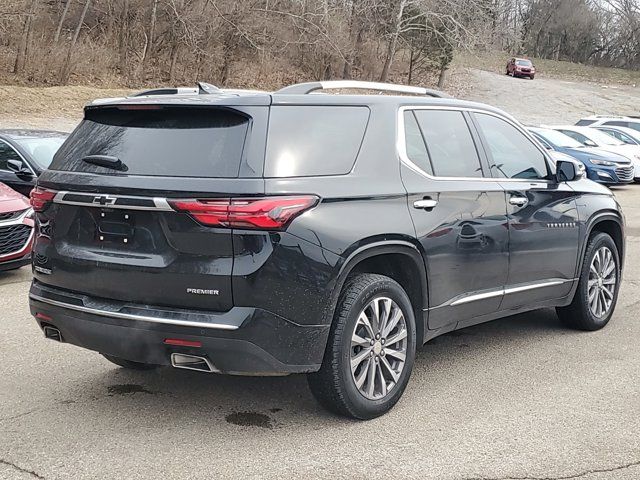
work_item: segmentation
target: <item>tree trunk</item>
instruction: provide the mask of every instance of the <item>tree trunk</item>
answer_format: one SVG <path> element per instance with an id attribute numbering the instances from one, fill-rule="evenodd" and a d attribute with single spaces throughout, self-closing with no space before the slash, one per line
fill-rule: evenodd
<path id="1" fill-rule="evenodd" d="M 446 82 L 446 75 L 448 70 L 448 66 L 447 66 L 442 65 L 440 69 L 438 83 L 437 85 L 439 89 L 443 89 Z"/>
<path id="2" fill-rule="evenodd" d="M 386 82 L 388 78 L 389 72 L 396 52 L 398 40 L 400 33 L 403 15 L 407 0 L 400 0 L 398 11 L 395 21 L 393 33 L 388 44 L 385 61 L 380 78 L 380 82 Z"/>
<path id="3" fill-rule="evenodd" d="M 127 70 L 127 62 L 128 30 L 128 20 L 129 0 L 123 0 L 123 8 L 121 17 L 118 46 L 119 48 L 119 69 L 121 74 L 124 75 Z"/>
<path id="4" fill-rule="evenodd" d="M 148 35 L 146 37 L 145 47 L 143 53 L 140 64 L 140 75 L 144 82 L 144 78 L 146 73 L 146 64 L 147 60 L 151 54 L 153 46 L 155 33 L 157 14 L 157 8 L 158 0 L 153 0 L 150 22 L 149 31 Z"/>
<path id="5" fill-rule="evenodd" d="M 72 0 L 66 0 L 65 5 L 58 24 L 54 38 L 54 44 L 58 44 L 61 33 L 62 28 L 68 12 L 71 1 Z"/>
<path id="6" fill-rule="evenodd" d="M 179 49 L 179 43 L 178 39 L 174 39 L 174 41 L 171 50 L 170 64 L 169 75 L 169 84 L 173 86 L 175 79 L 175 70 Z"/>
<path id="7" fill-rule="evenodd" d="M 409 71 L 407 84 L 411 86 L 412 81 L 414 65 L 414 49 L 413 44 L 411 47 L 410 54 Z"/>
<path id="8" fill-rule="evenodd" d="M 26 63 L 28 51 L 28 47 L 30 42 L 32 26 L 32 21 L 36 11 L 38 0 L 32 0 L 31 4 L 23 25 L 22 34 L 14 66 L 14 72 L 17 76 L 23 73 Z"/>
<path id="9" fill-rule="evenodd" d="M 71 71 L 71 62 L 76 43 L 83 23 L 91 2 L 91 0 L 85 0 L 85 4 L 80 18 L 77 25 L 70 45 L 68 51 L 65 61 L 63 64 L 60 74 L 60 84 L 65 85 L 68 83 Z"/>

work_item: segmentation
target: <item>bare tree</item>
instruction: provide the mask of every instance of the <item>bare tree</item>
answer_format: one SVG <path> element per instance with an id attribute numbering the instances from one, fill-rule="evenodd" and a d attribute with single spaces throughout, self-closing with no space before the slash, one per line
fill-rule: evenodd
<path id="1" fill-rule="evenodd" d="M 34 18 L 38 4 L 38 0 L 31 0 L 29 9 L 24 20 L 21 37 L 15 62 L 14 67 L 14 73 L 18 75 L 22 74 L 26 63 L 29 45 L 31 39 L 33 18 Z"/>
<path id="2" fill-rule="evenodd" d="M 65 85 L 68 83 L 71 71 L 71 64 L 72 58 L 81 28 L 90 5 L 91 0 L 85 0 L 85 4 L 81 15 L 79 19 L 71 42 L 69 46 L 67 55 L 61 69 L 60 74 L 60 84 Z"/>
<path id="3" fill-rule="evenodd" d="M 60 41 L 59 40 L 63 26 L 65 20 L 68 12 L 71 1 L 72 0 L 65 0 L 65 2 L 63 10 L 60 17 L 54 38 L 53 42 L 56 44 Z"/>

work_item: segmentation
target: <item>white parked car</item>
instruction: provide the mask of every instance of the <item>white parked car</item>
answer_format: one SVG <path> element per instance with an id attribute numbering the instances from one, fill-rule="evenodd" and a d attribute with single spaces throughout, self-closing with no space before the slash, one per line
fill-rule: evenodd
<path id="1" fill-rule="evenodd" d="M 614 126 L 630 128 L 640 132 L 640 118 L 624 116 L 616 116 L 594 115 L 580 119 L 576 124 L 576 126 L 593 126 L 591 127 L 607 125 L 608 126 Z"/>
<path id="2" fill-rule="evenodd" d="M 627 127 L 609 126 L 595 126 L 594 128 L 616 138 L 617 139 L 627 144 L 634 145 L 640 145 L 640 131 L 632 129 Z"/>
<path id="3" fill-rule="evenodd" d="M 634 181 L 640 181 L 640 145 L 630 145 L 592 127 L 577 126 L 571 125 L 560 125 L 558 126 L 548 126 L 551 128 L 569 136 L 585 146 L 597 148 L 601 150 L 621 155 L 631 160 L 634 167 Z"/>

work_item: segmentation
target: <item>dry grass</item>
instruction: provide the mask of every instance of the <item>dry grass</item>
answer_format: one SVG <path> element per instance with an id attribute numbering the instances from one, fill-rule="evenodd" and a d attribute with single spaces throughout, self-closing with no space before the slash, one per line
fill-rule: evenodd
<path id="1" fill-rule="evenodd" d="M 133 90 L 122 88 L 102 88 L 90 86 L 38 87 L 0 85 L 0 127 L 28 127 L 49 128 L 70 131 L 82 117 L 82 107 L 95 98 L 125 96 Z M 573 63 L 534 59 L 536 65 L 542 78 L 547 77 L 575 81 L 583 81 L 608 85 L 640 85 L 640 72 L 617 69 L 592 67 Z M 459 98 L 468 98 L 474 85 L 468 67 L 502 73 L 509 54 L 503 53 L 487 53 L 473 54 L 461 53 L 456 56 L 449 72 L 445 91 Z M 244 75 L 241 70 L 234 72 L 234 77 L 231 82 L 235 86 L 270 90 L 286 84 L 295 82 L 300 73 L 277 68 L 277 71 L 268 71 L 256 76 Z M 433 88 L 437 81 L 436 72 L 418 77 L 414 84 Z M 389 79 L 398 83 L 406 83 L 406 74 L 400 61 Z M 265 83 L 257 82 L 258 78 L 269 78 Z M 112 79 L 108 84 L 117 85 Z M 141 86 L 135 90 L 145 88 Z"/>
<path id="2" fill-rule="evenodd" d="M 0 86 L 0 127 L 33 127 L 71 130 L 79 121 L 82 117 L 82 107 L 94 99 L 105 97 L 118 97 L 128 94 L 131 90 L 115 89 L 104 89 L 89 87 L 74 86 L 64 87 L 35 87 L 13 86 Z"/>
<path id="3" fill-rule="evenodd" d="M 598 67 L 568 62 L 531 58 L 537 70 L 537 75 L 543 78 L 546 77 L 572 81 L 583 81 L 607 85 L 621 85 L 640 86 L 640 71 L 636 71 L 613 68 Z M 503 52 L 490 52 L 470 53 L 464 52 L 457 55 L 454 61 L 455 66 L 465 66 L 503 74 L 510 54 Z"/>

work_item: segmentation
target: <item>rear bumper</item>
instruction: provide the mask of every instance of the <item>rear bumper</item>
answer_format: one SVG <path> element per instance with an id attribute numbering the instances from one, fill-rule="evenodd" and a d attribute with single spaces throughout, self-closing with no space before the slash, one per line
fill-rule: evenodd
<path id="1" fill-rule="evenodd" d="M 60 331 L 64 342 L 106 354 L 133 361 L 161 365 L 171 365 L 171 353 L 181 353 L 206 357 L 220 373 L 247 375 L 276 375 L 318 371 L 324 352 L 329 326 L 302 326 L 259 308 L 236 307 L 224 313 L 180 312 L 140 305 L 136 315 L 130 315 L 131 307 L 55 289 L 33 282 L 30 293 L 30 309 L 40 326 L 54 326 Z M 188 347 L 168 345 L 164 343 L 167 338 L 199 342 L 201 347 Z"/>

